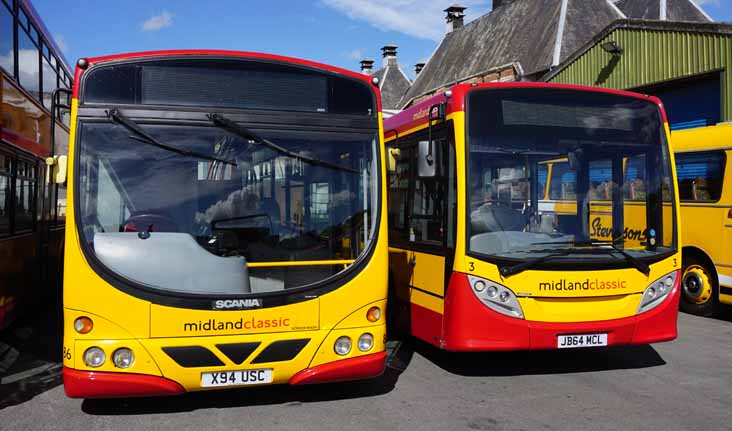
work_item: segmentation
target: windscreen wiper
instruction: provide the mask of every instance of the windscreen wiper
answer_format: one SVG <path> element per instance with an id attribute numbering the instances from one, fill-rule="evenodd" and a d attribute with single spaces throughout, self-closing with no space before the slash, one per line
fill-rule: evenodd
<path id="1" fill-rule="evenodd" d="M 568 251 L 559 252 L 551 253 L 532 259 L 528 260 L 509 266 L 504 266 L 500 268 L 500 274 L 505 277 L 512 276 L 536 266 L 548 260 L 553 258 L 566 256 L 572 254 Z"/>
<path id="2" fill-rule="evenodd" d="M 633 256 L 624 249 L 616 247 L 612 241 L 589 241 L 567 241 L 555 242 L 537 243 L 540 244 L 550 244 L 565 245 L 569 244 L 580 247 L 610 246 L 611 250 L 606 250 L 610 253 L 616 252 L 620 254 L 635 268 L 647 276 L 650 272 L 650 266 Z M 598 251 L 603 249 L 594 249 Z"/>
<path id="3" fill-rule="evenodd" d="M 113 122 L 122 126 L 135 135 L 129 138 L 172 152 L 190 157 L 225 163 L 233 166 L 237 166 L 236 161 L 227 160 L 218 158 L 204 154 L 175 147 L 161 142 L 149 134 L 136 123 L 121 113 L 118 109 L 114 108 L 107 111 L 107 117 Z"/>
<path id="4" fill-rule="evenodd" d="M 208 117 L 215 126 L 240 137 L 265 146 L 283 155 L 300 160 L 311 165 L 316 165 L 350 173 L 358 174 L 359 172 L 356 170 L 318 159 L 293 152 L 271 141 L 256 134 L 249 129 L 233 121 L 218 114 L 209 114 Z"/>

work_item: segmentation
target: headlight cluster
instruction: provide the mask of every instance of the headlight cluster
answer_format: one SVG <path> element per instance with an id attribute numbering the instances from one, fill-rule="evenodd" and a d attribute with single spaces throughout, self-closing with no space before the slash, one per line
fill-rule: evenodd
<path id="1" fill-rule="evenodd" d="M 506 287 L 495 282 L 472 275 L 468 275 L 468 281 L 473 291 L 480 300 L 491 309 L 500 313 L 511 317 L 523 319 L 524 317 L 521 307 L 514 293 Z"/>
<path id="2" fill-rule="evenodd" d="M 637 314 L 640 314 L 648 311 L 660 305 L 669 295 L 673 289 L 676 283 L 678 275 L 678 271 L 673 271 L 650 284 L 643 293 Z"/>
<path id="3" fill-rule="evenodd" d="M 133 365 L 135 357 L 131 349 L 123 347 L 114 351 L 111 359 L 116 368 L 125 369 L 130 367 Z M 103 365 L 106 361 L 107 357 L 103 349 L 95 346 L 87 349 L 84 353 L 83 358 L 86 365 L 93 368 L 97 368 Z"/>
<path id="4" fill-rule="evenodd" d="M 339 356 L 344 356 L 350 353 L 352 348 L 352 342 L 350 337 L 346 336 L 340 336 L 334 344 L 334 350 Z M 374 339 L 372 334 L 368 333 L 364 333 L 358 338 L 357 345 L 358 349 L 362 352 L 366 352 L 372 349 L 374 345 Z"/>

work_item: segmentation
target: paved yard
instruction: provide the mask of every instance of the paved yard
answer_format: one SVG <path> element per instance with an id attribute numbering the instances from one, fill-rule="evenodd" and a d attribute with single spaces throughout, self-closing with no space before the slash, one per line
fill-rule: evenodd
<path id="1" fill-rule="evenodd" d="M 37 375 L 0 386 L 0 430 L 139 429 L 214 430 L 348 430 L 352 429 L 479 430 L 664 430 L 691 429 L 716 430 L 729 429 L 732 422 L 732 366 L 732 311 L 728 311 L 726 320 L 680 315 L 678 340 L 660 345 L 601 349 L 503 354 L 446 354 L 419 343 L 406 343 L 400 346 L 386 375 L 378 381 L 297 388 L 277 387 L 198 394 L 166 399 L 93 401 L 71 400 L 64 396 L 57 365 L 43 359 L 43 351 L 31 355 Z M 55 331 L 39 331 L 38 337 L 49 336 Z"/>

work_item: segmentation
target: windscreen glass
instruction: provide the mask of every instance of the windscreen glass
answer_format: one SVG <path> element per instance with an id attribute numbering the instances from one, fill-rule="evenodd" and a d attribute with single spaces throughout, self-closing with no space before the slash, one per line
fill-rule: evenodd
<path id="1" fill-rule="evenodd" d="M 283 291 L 316 283 L 343 271 L 366 250 L 373 239 L 377 210 L 377 133 L 346 133 L 263 129 L 251 128 L 252 132 L 278 147 L 273 147 L 214 127 L 176 124 L 139 125 L 145 132 L 165 147 L 147 142 L 120 125 L 110 122 L 86 122 L 81 124 L 79 158 L 75 169 L 79 178 L 77 194 L 81 236 L 102 264 L 113 272 L 150 288 L 199 294 L 240 294 Z"/>
<path id="2" fill-rule="evenodd" d="M 473 91 L 468 100 L 468 160 L 467 177 L 469 208 L 467 212 L 469 250 L 488 259 L 492 258 L 526 260 L 554 253 L 558 260 L 566 259 L 602 262 L 627 259 L 623 252 L 639 259 L 645 259 L 674 250 L 676 237 L 672 202 L 673 186 L 669 154 L 663 123 L 658 106 L 648 101 L 619 95 L 567 90 L 527 88 Z"/>

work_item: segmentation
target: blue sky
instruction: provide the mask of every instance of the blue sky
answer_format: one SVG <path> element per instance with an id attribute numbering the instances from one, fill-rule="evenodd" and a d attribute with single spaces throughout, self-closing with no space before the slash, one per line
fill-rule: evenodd
<path id="1" fill-rule="evenodd" d="M 266 52 L 305 58 L 356 70 L 360 59 L 371 56 L 381 65 L 380 46 L 392 43 L 399 45 L 399 62 L 407 74 L 413 76 L 413 65 L 428 58 L 445 32 L 444 8 L 454 2 L 450 0 L 262 0 L 144 0 L 110 1 L 86 0 L 33 0 L 34 5 L 63 50 L 68 61 L 74 62 L 77 58 L 136 51 L 184 48 L 211 48 Z M 716 21 L 732 21 L 732 0 L 696 0 Z M 467 6 L 468 21 L 489 11 L 491 0 L 459 0 L 460 4 Z"/>

